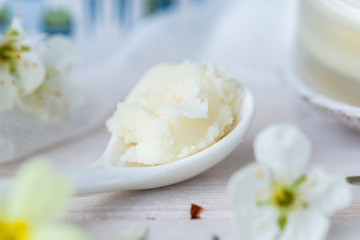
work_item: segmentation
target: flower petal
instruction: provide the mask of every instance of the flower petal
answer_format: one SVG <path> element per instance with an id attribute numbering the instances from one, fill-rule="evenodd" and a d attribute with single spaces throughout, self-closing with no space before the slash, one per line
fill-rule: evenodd
<path id="1" fill-rule="evenodd" d="M 71 195 L 70 183 L 65 179 L 56 175 L 49 162 L 42 159 L 39 159 L 26 164 L 21 168 L 15 181 L 12 191 L 9 195 L 7 213 L 9 220 L 12 221 L 19 219 L 23 219 L 30 223 L 34 227 L 45 223 L 52 220 L 59 215 L 65 206 L 66 202 Z"/>
<path id="2" fill-rule="evenodd" d="M 18 31 L 21 35 L 25 34 L 25 30 L 21 23 L 21 20 L 19 16 L 15 16 L 12 21 L 12 22 L 9 27 L 9 29 L 12 29 Z"/>
<path id="3" fill-rule="evenodd" d="M 14 88 L 11 75 L 6 71 L 3 71 L 1 68 L 0 70 L 0 112 L 5 110 L 10 109 L 13 107 L 15 98 L 15 88 Z"/>
<path id="4" fill-rule="evenodd" d="M 228 185 L 228 193 L 231 205 L 234 211 L 234 215 L 236 222 L 236 226 L 238 230 L 239 239 L 273 239 L 279 231 L 277 224 L 277 214 L 274 208 L 266 206 L 258 206 L 263 201 L 269 198 L 269 193 L 270 181 L 268 169 L 264 165 L 253 163 L 240 170 L 232 176 Z"/>
<path id="5" fill-rule="evenodd" d="M 12 21 L 12 22 L 8 28 L 3 34 L 5 38 L 5 40 L 22 40 L 23 36 L 25 35 L 25 31 L 21 23 L 20 17 L 19 16 L 15 16 Z"/>
<path id="6" fill-rule="evenodd" d="M 278 215 L 276 210 L 271 207 L 264 207 L 258 208 L 253 206 L 246 209 L 240 209 L 234 210 L 234 216 L 236 231 L 238 235 L 238 239 L 266 240 L 273 240 L 277 236 L 279 232 L 279 228 L 277 223 L 277 219 Z"/>
<path id="7" fill-rule="evenodd" d="M 329 228 L 330 222 L 321 212 L 311 209 L 304 211 L 300 211 L 288 216 L 287 224 L 284 230 L 279 239 L 280 240 L 322 240 L 326 238 L 327 232 Z"/>
<path id="8" fill-rule="evenodd" d="M 62 225 L 53 225 L 55 224 L 49 225 L 49 224 L 44 227 L 42 227 L 35 231 L 32 235 L 32 239 L 41 240 L 85 240 L 89 239 L 84 232 L 77 228 L 73 226 L 61 224 Z"/>
<path id="9" fill-rule="evenodd" d="M 76 86 L 72 85 L 70 81 L 66 78 L 48 76 L 45 82 L 33 93 L 23 98 L 18 100 L 19 107 L 33 114 L 40 120 L 44 122 L 51 123 L 57 122 L 63 119 L 65 116 L 76 108 L 80 106 L 83 101 L 83 96 L 80 91 Z"/>
<path id="10" fill-rule="evenodd" d="M 40 59 L 37 52 L 31 50 L 28 52 L 21 52 L 21 59 L 17 61 L 17 73 L 18 79 L 17 83 L 19 91 L 20 96 L 25 96 L 33 92 L 44 82 L 46 73 L 44 64 Z"/>
<path id="11" fill-rule="evenodd" d="M 42 57 L 47 67 L 58 72 L 58 74 L 67 73 L 74 65 L 78 63 L 79 57 L 74 48 L 72 44 L 68 38 L 60 36 L 56 36 L 49 39 L 46 45 L 45 51 L 43 52 Z"/>
<path id="12" fill-rule="evenodd" d="M 253 163 L 246 166 L 233 174 L 228 184 L 228 193 L 231 205 L 235 208 L 242 207 L 246 207 L 250 205 L 256 205 L 256 200 L 262 200 L 267 197 L 268 192 L 270 184 L 269 171 L 263 164 Z M 257 199 L 257 197 L 262 197 L 261 199 Z M 263 196 L 259 196 L 261 192 Z"/>
<path id="13" fill-rule="evenodd" d="M 308 178 L 306 186 L 306 195 L 308 196 L 309 200 L 308 200 L 312 205 L 326 214 L 331 214 L 338 210 L 344 208 L 350 204 L 351 200 L 351 192 L 349 186 L 346 182 L 343 176 L 332 175 L 326 174 L 323 170 L 319 168 L 315 168 L 308 174 Z"/>
<path id="14" fill-rule="evenodd" d="M 282 123 L 280 124 L 275 124 L 268 127 L 261 131 L 256 137 L 254 143 L 254 151 L 256 159 L 258 162 L 269 166 L 276 176 L 286 175 L 287 174 L 299 175 L 303 170 L 310 157 L 311 149 L 311 145 L 308 139 L 297 126 L 287 123 Z"/>

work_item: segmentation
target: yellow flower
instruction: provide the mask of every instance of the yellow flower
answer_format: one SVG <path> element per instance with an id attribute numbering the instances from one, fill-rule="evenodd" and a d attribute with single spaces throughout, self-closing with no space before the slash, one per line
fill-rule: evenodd
<path id="1" fill-rule="evenodd" d="M 72 193 L 70 182 L 64 178 L 57 176 L 50 163 L 42 159 L 38 159 L 25 165 L 20 169 L 10 192 L 4 197 L 0 197 L 0 240 L 83 240 L 87 239 L 86 235 L 75 227 L 62 223 L 57 219 L 60 215 Z"/>

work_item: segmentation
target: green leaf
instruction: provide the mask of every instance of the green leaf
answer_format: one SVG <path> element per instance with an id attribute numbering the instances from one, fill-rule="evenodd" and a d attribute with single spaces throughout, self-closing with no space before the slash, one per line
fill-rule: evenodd
<path id="1" fill-rule="evenodd" d="M 20 36 L 20 33 L 16 30 L 13 29 L 5 31 L 4 35 L 7 37 L 16 37 Z"/>
<path id="2" fill-rule="evenodd" d="M 264 200 L 262 201 L 258 201 L 257 203 L 257 207 L 260 207 L 267 206 L 271 205 L 271 201 L 269 200 Z"/>
<path id="3" fill-rule="evenodd" d="M 16 74 L 17 72 L 17 70 L 16 63 L 12 61 L 11 63 L 10 61 L 10 65 L 8 66 L 10 66 L 9 71 L 11 74 Z"/>
<path id="4" fill-rule="evenodd" d="M 307 180 L 307 176 L 304 174 L 300 176 L 293 182 L 292 186 L 296 188 L 297 187 L 299 186 Z"/>
<path id="5" fill-rule="evenodd" d="M 282 232 L 285 228 L 287 223 L 287 216 L 284 214 L 280 214 L 278 217 L 277 222 L 280 229 Z"/>
<path id="6" fill-rule="evenodd" d="M 21 51 L 28 52 L 30 51 L 30 47 L 28 46 L 23 45 L 22 47 L 21 45 Z"/>

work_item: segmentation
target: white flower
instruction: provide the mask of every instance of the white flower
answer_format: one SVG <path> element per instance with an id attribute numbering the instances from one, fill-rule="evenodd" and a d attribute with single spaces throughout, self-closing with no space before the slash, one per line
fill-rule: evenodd
<path id="1" fill-rule="evenodd" d="M 78 56 L 71 43 L 67 38 L 58 36 L 59 37 L 53 37 L 48 40 L 42 52 L 42 58 L 46 67 L 46 75 L 45 80 L 34 92 L 23 98 L 19 99 L 18 104 L 22 109 L 35 115 L 44 122 L 55 122 L 60 120 L 68 113 L 81 104 L 82 100 L 82 96 L 74 85 L 71 73 L 72 68 L 78 61 Z"/>
<path id="2" fill-rule="evenodd" d="M 82 98 L 76 87 L 74 87 L 70 72 L 73 66 L 77 63 L 78 59 L 77 55 L 69 40 L 64 37 L 55 37 L 48 39 L 42 47 L 34 48 L 32 43 L 27 37 L 18 17 L 15 17 L 10 27 L 5 32 L 2 39 L 0 39 L 0 112 L 5 110 L 12 109 L 15 103 L 23 110 L 33 115 L 44 122 L 56 122 L 64 118 L 67 114 L 80 105 Z"/>
<path id="3" fill-rule="evenodd" d="M 42 84 L 45 78 L 45 67 L 35 49 L 30 46 L 30 41 L 25 37 L 25 32 L 20 23 L 20 19 L 16 16 L 9 28 L 3 33 L 3 37 L 0 40 L 0 111 L 11 109 L 13 106 L 17 97 L 24 97 L 32 92 Z"/>
<path id="4" fill-rule="evenodd" d="M 44 62 L 48 71 L 48 73 L 50 69 L 50 74 L 68 75 L 71 69 L 78 63 L 79 59 L 77 52 L 68 38 L 60 36 L 54 36 L 49 39 L 46 43 L 46 47 L 43 49 L 42 56 Z"/>
<path id="5" fill-rule="evenodd" d="M 88 239 L 84 233 L 75 227 L 61 222 L 57 218 L 59 217 L 72 193 L 70 183 L 67 179 L 57 176 L 50 164 L 46 161 L 38 159 L 27 164 L 19 171 L 9 195 L 0 195 L 0 240 L 65 240 L 84 240 Z"/>
<path id="6" fill-rule="evenodd" d="M 228 186 L 230 200 L 234 213 L 240 239 L 253 240 L 270 240 L 274 239 L 285 240 L 318 240 L 325 239 L 330 223 L 328 216 L 338 210 L 347 206 L 351 200 L 350 191 L 344 178 L 340 176 L 334 176 L 326 174 L 318 167 L 307 174 L 303 173 L 305 166 L 309 159 L 311 148 L 309 140 L 296 126 L 284 123 L 270 126 L 259 133 L 254 142 L 254 150 L 257 162 L 250 164 L 233 175 Z"/>

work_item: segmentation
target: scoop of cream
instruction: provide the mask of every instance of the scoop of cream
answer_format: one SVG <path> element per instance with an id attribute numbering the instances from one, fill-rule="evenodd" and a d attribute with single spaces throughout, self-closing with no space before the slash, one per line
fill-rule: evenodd
<path id="1" fill-rule="evenodd" d="M 164 164 L 181 159 L 196 153 L 210 146 L 218 141 L 232 130 L 239 120 L 242 100 L 242 91 L 227 69 L 209 64 L 186 62 L 178 65 L 170 64 L 161 64 L 154 67 L 149 70 L 130 93 L 124 102 L 118 104 L 116 112 L 106 123 L 109 130 L 117 140 L 117 146 L 118 158 L 112 160 L 113 165 L 135 164 L 148 165 Z"/>

